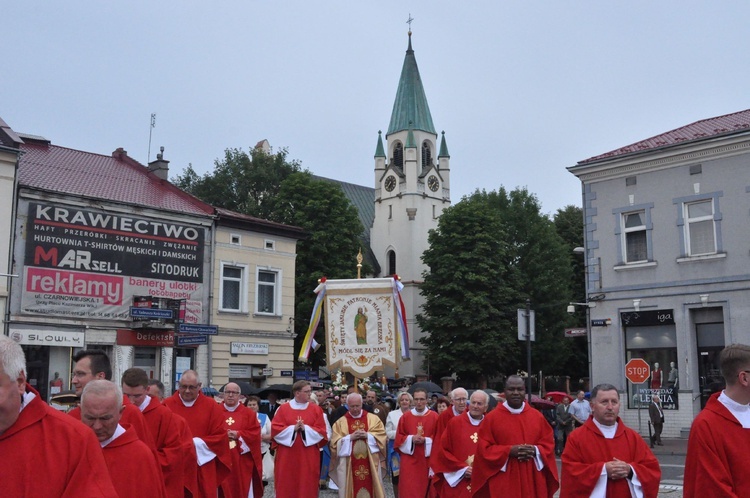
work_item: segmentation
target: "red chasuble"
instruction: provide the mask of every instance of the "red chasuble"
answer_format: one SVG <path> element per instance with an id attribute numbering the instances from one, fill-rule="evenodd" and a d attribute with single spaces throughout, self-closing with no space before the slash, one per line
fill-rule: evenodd
<path id="1" fill-rule="evenodd" d="M 221 485 L 221 490 L 224 498 L 248 498 L 249 490 L 252 482 L 254 498 L 259 498 L 263 497 L 261 449 L 260 451 L 261 430 L 256 413 L 243 405 L 239 404 L 234 412 L 227 410 L 223 402 L 220 406 L 224 409 L 224 430 L 238 431 L 238 435 L 251 450 L 243 454 L 241 441 L 229 441 L 229 445 L 232 462 L 232 472 Z"/>
<path id="2" fill-rule="evenodd" d="M 473 467 L 474 459 L 477 451 L 478 435 L 480 426 L 476 426 L 471 423 L 469 414 L 466 412 L 461 415 L 451 418 L 441 437 L 441 451 L 431 459 L 431 466 L 436 475 L 442 476 L 442 474 L 456 472 L 469 466 Z M 467 498 L 471 496 L 471 480 L 464 478 L 453 488 L 443 478 L 439 496 L 443 498 Z"/>
<path id="3" fill-rule="evenodd" d="M 457 417 L 452 406 L 450 406 L 439 415 L 436 428 L 435 437 L 430 458 L 433 460 L 438 457 L 443 448 L 442 437 L 443 432 L 447 427 L 451 420 Z M 441 489 L 446 485 L 441 474 L 436 473 L 433 466 L 433 471 L 435 474 L 431 480 L 430 497 L 435 497 L 442 496 Z"/>
<path id="4" fill-rule="evenodd" d="M 192 445 L 192 437 L 201 438 L 206 444 L 209 450 L 216 454 L 215 458 L 198 467 L 197 477 L 198 485 L 197 496 L 204 498 L 215 498 L 220 485 L 231 471 L 231 456 L 229 452 L 229 442 L 224 426 L 224 412 L 213 399 L 199 394 L 192 407 L 185 406 L 179 396 L 179 391 L 164 400 L 164 405 L 178 415 L 185 419 L 190 429 L 190 434 L 182 437 L 189 437 Z"/>
<path id="5" fill-rule="evenodd" d="M 317 498 L 318 490 L 320 471 L 320 448 L 327 443 L 327 430 L 321 408 L 310 402 L 305 410 L 298 410 L 292 409 L 291 402 L 282 405 L 278 408 L 272 421 L 272 436 L 274 440 L 273 444 L 276 449 L 274 474 L 276 495 L 279 498 Z M 318 433 L 323 438 L 319 443 L 308 446 L 304 445 L 301 433 L 296 434 L 291 446 L 279 445 L 275 438 L 287 427 L 294 426 L 300 417 L 306 426 Z"/>
<path id="6" fill-rule="evenodd" d="M 718 399 L 720 393 L 715 393 L 708 401 L 705 407 L 693 422 L 690 431 L 685 469 L 684 486 L 684 498 L 692 498 L 713 496 L 722 497 L 735 497 L 746 496 L 750 490 L 750 470 L 747 466 L 747 453 L 750 446 L 750 429 L 744 429 L 739 422 Z"/>
<path id="7" fill-rule="evenodd" d="M 533 496 L 537 498 L 547 497 L 552 498 L 559 486 L 552 428 L 541 413 L 525 403 L 522 413 L 516 414 L 512 413 L 502 404 L 487 414 L 480 428 L 479 434 L 478 451 L 475 457 L 472 478 L 473 497 L 490 497 L 517 498 Z M 534 459 L 523 462 L 515 458 L 509 458 L 511 447 L 520 444 L 528 444 L 535 445 L 544 464 L 543 470 L 538 470 Z M 505 471 L 500 470 L 505 465 Z"/>
<path id="8" fill-rule="evenodd" d="M 661 473 L 658 461 L 639 434 L 624 425 L 619 416 L 617 429 L 613 439 L 606 439 L 590 417 L 579 429 L 574 430 L 568 438 L 562 458 L 562 479 L 560 498 L 589 497 L 601 475 L 604 464 L 616 458 L 631 465 L 643 487 L 644 497 L 657 497 Z M 631 498 L 630 488 L 626 479 L 608 480 L 606 496 L 610 498 Z"/>
<path id="9" fill-rule="evenodd" d="M 121 415 L 120 424 L 121 426 L 129 425 L 133 428 L 137 435 L 152 451 L 156 452 L 157 449 L 153 438 L 151 432 L 148 428 L 142 413 L 136 406 L 132 404 L 127 396 L 123 395 L 123 410 Z M 68 412 L 69 415 L 80 421 L 81 419 L 81 410 L 79 406 Z"/>
<path id="10" fill-rule="evenodd" d="M 102 449 L 112 482 L 120 498 L 141 498 L 146 495 L 156 498 L 164 498 L 165 492 L 162 475 L 153 453 L 138 437 L 134 430 L 126 426 L 126 431 Z"/>
<path id="11" fill-rule="evenodd" d="M 20 413 L 15 423 L 0 435 L 0 464 L 3 476 L 0 480 L 0 495 L 18 498 L 47 497 L 74 498 L 118 498 L 111 481 L 99 443 L 92 430 L 68 416 L 50 407 L 39 398 L 39 394 L 27 385 L 27 391 L 37 395 Z"/>
<path id="12" fill-rule="evenodd" d="M 195 490 L 195 485 L 191 486 L 190 482 L 195 480 L 197 469 L 195 449 L 191 438 L 189 444 L 180 436 L 185 432 L 190 435 L 190 430 L 185 420 L 161 404 L 157 398 L 151 396 L 149 403 L 142 413 L 155 442 L 157 450 L 156 456 L 163 474 L 167 498 L 183 498 L 185 494 L 185 488 Z M 186 474 L 186 465 L 191 469 Z"/>
<path id="13" fill-rule="evenodd" d="M 429 475 L 430 457 L 425 456 L 425 444 L 413 445 L 413 453 L 410 455 L 400 450 L 401 446 L 408 441 L 408 437 L 419 434 L 433 439 L 433 445 L 438 418 L 438 415 L 433 411 L 427 409 L 425 415 L 420 416 L 414 415 L 413 410 L 405 412 L 400 418 L 394 443 L 394 448 L 401 453 L 399 489 L 399 496 L 421 498 L 426 495 L 429 485 Z"/>
<path id="14" fill-rule="evenodd" d="M 352 442 L 352 449 L 351 454 L 348 458 L 350 463 L 348 467 L 350 474 L 346 479 L 352 483 L 352 492 L 350 496 L 354 497 L 365 496 L 369 497 L 374 496 L 373 481 L 372 477 L 374 472 L 379 472 L 379 465 L 371 466 L 370 453 L 367 439 Z M 363 411 L 361 417 L 355 419 L 348 411 L 343 418 L 344 422 L 337 421 L 337 427 L 345 423 L 347 434 L 351 434 L 358 430 L 370 431 L 370 425 L 368 419 L 368 412 Z M 341 482 L 339 487 L 347 487 L 347 483 Z"/>

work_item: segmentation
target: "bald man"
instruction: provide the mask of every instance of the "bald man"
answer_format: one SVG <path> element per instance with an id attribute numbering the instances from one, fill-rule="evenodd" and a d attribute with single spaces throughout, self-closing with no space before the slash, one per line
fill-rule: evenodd
<path id="1" fill-rule="evenodd" d="M 224 427 L 227 433 L 232 461 L 232 474 L 220 485 L 225 498 L 244 498 L 248 497 L 259 498 L 263 495 L 261 450 L 260 446 L 261 438 L 261 429 L 256 413 L 239 402 L 241 390 L 238 384 L 230 382 L 223 387 L 224 399 L 221 405 L 224 411 Z"/>

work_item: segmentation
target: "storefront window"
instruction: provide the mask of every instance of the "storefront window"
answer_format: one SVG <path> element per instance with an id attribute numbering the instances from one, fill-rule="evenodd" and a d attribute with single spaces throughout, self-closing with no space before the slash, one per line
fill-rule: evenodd
<path id="1" fill-rule="evenodd" d="M 635 385 L 628 381 L 628 408 L 634 409 L 641 408 L 646 408 L 654 394 L 660 396 L 664 409 L 678 409 L 677 391 L 679 387 L 679 377 L 677 367 L 677 355 L 676 332 L 672 310 L 660 310 L 656 311 L 622 313 L 621 318 L 625 332 L 626 346 L 626 362 L 634 358 L 641 358 L 647 362 L 651 369 L 651 376 L 645 383 Z"/>

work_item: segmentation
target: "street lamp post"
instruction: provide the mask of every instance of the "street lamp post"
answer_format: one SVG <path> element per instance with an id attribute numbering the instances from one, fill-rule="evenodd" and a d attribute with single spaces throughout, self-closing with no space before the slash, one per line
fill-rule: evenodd
<path id="1" fill-rule="evenodd" d="M 585 303 L 571 303 L 571 305 L 581 305 L 586 306 L 586 323 L 587 345 L 587 353 L 589 385 L 590 388 L 593 381 L 592 368 L 592 341 L 591 332 L 592 334 L 591 323 L 590 308 L 595 306 L 595 303 L 589 302 L 589 282 L 588 273 L 589 275 L 588 261 L 586 255 L 586 251 L 584 247 L 575 247 L 573 250 L 574 253 L 582 256 L 584 265 L 584 281 Z M 570 306 L 568 310 L 570 313 Z"/>

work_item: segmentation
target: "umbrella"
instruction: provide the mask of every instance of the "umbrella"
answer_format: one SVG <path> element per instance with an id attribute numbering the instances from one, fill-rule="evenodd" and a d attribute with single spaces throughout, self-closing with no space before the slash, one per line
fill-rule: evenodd
<path id="1" fill-rule="evenodd" d="M 232 382 L 238 385 L 240 389 L 241 395 L 249 395 L 257 393 L 258 389 L 254 387 L 249 383 L 244 381 L 236 381 Z M 218 390 L 223 393 L 226 386 L 226 384 Z"/>
<path id="2" fill-rule="evenodd" d="M 74 405 L 79 402 L 79 397 L 76 395 L 75 390 L 66 390 L 54 395 L 50 397 L 50 402 L 60 405 L 70 406 Z"/>
<path id="3" fill-rule="evenodd" d="M 211 386 L 206 386 L 208 387 L 203 387 L 201 390 L 204 395 L 213 397 L 218 395 L 220 393 L 215 388 Z"/>
<path id="4" fill-rule="evenodd" d="M 416 389 L 419 388 L 425 389 L 427 392 L 434 393 L 442 393 L 443 391 L 442 387 L 432 382 L 428 381 L 421 382 L 417 382 L 411 385 L 408 390 L 409 394 L 413 394 Z"/>
<path id="5" fill-rule="evenodd" d="M 561 391 L 554 391 L 550 392 L 546 392 L 545 398 L 548 397 L 552 397 L 552 400 L 556 403 L 560 403 L 564 397 L 566 397 L 570 400 L 572 400 L 573 396 Z"/>
<path id="6" fill-rule="evenodd" d="M 532 395 L 531 400 L 531 405 L 535 408 L 539 410 L 548 409 L 554 409 L 556 405 L 554 402 L 541 398 L 536 395 Z"/>
<path id="7" fill-rule="evenodd" d="M 287 384 L 274 384 L 257 390 L 256 394 L 263 399 L 267 398 L 269 394 L 274 393 L 280 398 L 291 397 L 292 386 Z"/>

